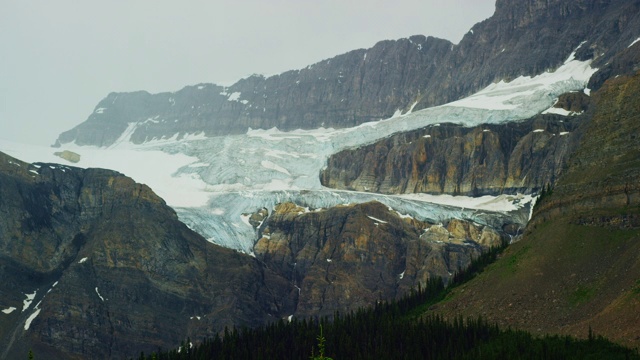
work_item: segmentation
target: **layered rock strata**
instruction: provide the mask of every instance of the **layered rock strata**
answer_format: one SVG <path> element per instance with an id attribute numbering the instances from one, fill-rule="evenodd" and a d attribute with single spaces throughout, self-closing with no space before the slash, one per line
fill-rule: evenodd
<path id="1" fill-rule="evenodd" d="M 400 215 L 377 201 L 363 204 L 344 206 L 327 209 L 310 210 L 291 203 L 280 204 L 258 229 L 260 234 L 254 248 L 255 255 L 269 267 L 289 280 L 297 290 L 298 301 L 295 316 L 333 315 L 334 309 L 355 310 L 381 300 L 397 298 L 405 294 L 411 289 L 425 284 L 430 277 L 440 276 L 446 281 L 455 273 L 465 268 L 483 251 L 492 246 L 499 246 L 515 233 L 480 225 L 464 220 L 452 220 L 445 224 L 432 224 Z"/>
<path id="2" fill-rule="evenodd" d="M 537 192 L 546 185 L 555 183 L 579 137 L 575 130 L 584 117 L 541 115 L 524 122 L 495 125 L 483 125 L 471 128 L 448 124 L 442 124 L 396 135 L 367 146 L 343 151 L 331 156 L 326 167 L 320 175 L 322 184 L 327 187 L 392 194 L 403 193 L 440 193 L 475 196 Z M 577 93 L 562 97 L 558 105 L 582 112 L 589 101 Z"/>

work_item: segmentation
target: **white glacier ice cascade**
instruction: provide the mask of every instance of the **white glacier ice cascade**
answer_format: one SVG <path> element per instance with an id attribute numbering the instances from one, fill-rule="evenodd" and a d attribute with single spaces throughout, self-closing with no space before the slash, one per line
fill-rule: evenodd
<path id="1" fill-rule="evenodd" d="M 130 124 L 118 143 L 108 148 L 100 148 L 65 144 L 61 149 L 41 148 L 0 141 L 0 150 L 25 161 L 60 162 L 66 161 L 53 155 L 54 151 L 71 150 L 81 155 L 81 161 L 73 166 L 110 168 L 121 172 L 149 186 L 174 208 L 183 222 L 214 243 L 251 254 L 256 236 L 255 230 L 241 218 L 243 214 L 252 213 L 264 207 L 270 210 L 278 203 L 288 201 L 313 209 L 378 200 L 401 214 L 436 222 L 454 218 L 470 219 L 482 224 L 498 226 L 510 220 L 522 224 L 528 221 L 530 196 L 516 196 L 486 197 L 480 200 L 466 197 L 414 195 L 384 195 L 369 193 L 331 190 L 320 185 L 319 175 L 329 156 L 339 151 L 368 144 L 396 133 L 446 123 L 474 126 L 487 123 L 496 124 L 527 119 L 551 107 L 560 94 L 583 90 L 595 69 L 590 67 L 591 61 L 577 61 L 572 53 L 565 63 L 553 72 L 547 72 L 534 77 L 520 77 L 512 81 L 493 84 L 473 95 L 459 101 L 345 129 L 320 129 L 283 132 L 275 128 L 267 130 L 249 130 L 246 134 L 205 138 L 201 133 L 178 139 L 155 140 L 141 145 L 131 144 L 128 139 L 136 125 Z"/>

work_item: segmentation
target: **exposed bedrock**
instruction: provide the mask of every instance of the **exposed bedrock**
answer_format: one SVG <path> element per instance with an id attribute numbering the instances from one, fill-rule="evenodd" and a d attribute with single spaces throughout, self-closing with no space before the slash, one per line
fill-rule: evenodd
<path id="1" fill-rule="evenodd" d="M 465 268 L 484 250 L 508 240 L 519 229 L 506 226 L 507 231 L 477 224 L 469 221 L 452 219 L 447 224 L 431 224 L 398 214 L 377 201 L 362 204 L 336 207 L 328 209 L 310 210 L 288 203 L 279 204 L 259 229 L 259 238 L 254 247 L 255 255 L 271 269 L 290 281 L 297 290 L 298 300 L 295 316 L 332 315 L 335 310 L 355 310 L 384 299 L 391 299 L 404 295 L 411 288 L 425 283 L 431 276 L 440 276 L 446 281 L 456 272 Z"/>
<path id="2" fill-rule="evenodd" d="M 500 125 L 484 125 L 470 128 L 449 124 L 442 124 L 395 135 L 370 145 L 340 152 L 330 157 L 327 166 L 320 175 L 322 184 L 326 187 L 393 194 L 404 193 L 440 193 L 477 196 L 510 193 L 532 193 L 556 181 L 579 137 L 576 129 L 582 117 L 568 117 L 556 115 L 541 115 L 527 121 Z M 585 100 L 580 97 L 563 97 L 562 103 L 582 111 Z"/>

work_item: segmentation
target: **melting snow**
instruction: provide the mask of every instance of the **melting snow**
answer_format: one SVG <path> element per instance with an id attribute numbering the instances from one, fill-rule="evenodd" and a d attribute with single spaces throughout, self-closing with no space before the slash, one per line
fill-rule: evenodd
<path id="1" fill-rule="evenodd" d="M 98 296 L 101 300 L 102 301 L 104 302 L 105 300 L 101 295 L 98 290 L 98 287 L 95 287 L 95 291 Z"/>
<path id="2" fill-rule="evenodd" d="M 1 311 L 5 314 L 9 314 L 16 310 L 16 308 L 14 307 L 10 307 L 6 309 L 4 309 Z"/>
<path id="3" fill-rule="evenodd" d="M 22 312 L 26 311 L 30 306 L 36 295 L 37 291 L 36 289 L 33 294 L 25 294 L 26 298 L 27 299 L 23 300 L 23 307 Z"/>
<path id="4" fill-rule="evenodd" d="M 241 95 L 241 92 L 235 92 L 231 94 L 230 94 L 228 98 L 228 101 L 238 101 Z"/>
<path id="5" fill-rule="evenodd" d="M 386 224 L 387 222 L 376 218 L 372 216 L 366 216 L 369 218 L 375 221 L 376 222 Z"/>
<path id="6" fill-rule="evenodd" d="M 562 108 L 552 107 L 550 107 L 550 108 L 542 112 L 542 114 L 555 114 L 565 116 L 569 116 L 573 114 L 575 114 L 571 112 Z"/>
<path id="7" fill-rule="evenodd" d="M 509 82 L 502 81 L 492 84 L 475 94 L 463 99 L 444 105 L 448 106 L 456 106 L 481 109 L 506 110 L 513 110 L 527 105 L 524 103 L 532 98 L 537 98 L 544 93 L 554 92 L 554 87 L 560 86 L 573 89 L 583 89 L 592 75 L 598 70 L 590 67 L 591 61 L 581 61 L 575 60 L 575 50 L 567 59 L 563 65 L 553 72 L 547 72 L 533 77 L 529 76 L 521 76 Z"/>
<path id="8" fill-rule="evenodd" d="M 27 319 L 24 326 L 24 330 L 28 330 L 32 322 L 39 314 L 41 310 L 42 309 L 36 309 Z"/>

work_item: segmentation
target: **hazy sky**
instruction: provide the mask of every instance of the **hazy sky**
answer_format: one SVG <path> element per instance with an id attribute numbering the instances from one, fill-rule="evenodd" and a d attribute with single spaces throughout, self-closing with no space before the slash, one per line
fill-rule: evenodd
<path id="1" fill-rule="evenodd" d="M 354 49 L 371 47 L 379 40 L 402 38 L 417 34 L 439 37 L 457 43 L 472 25 L 492 15 L 495 0 L 255 0 L 211 0 L 207 1 L 123 0 L 104 1 L 84 0 L 0 0 L 0 138 L 46 145 L 52 144 L 60 133 L 84 121 L 98 102 L 110 92 L 145 90 L 150 92 L 175 91 L 185 86 L 203 82 L 229 84 L 254 73 L 269 75 L 300 68 Z"/>

